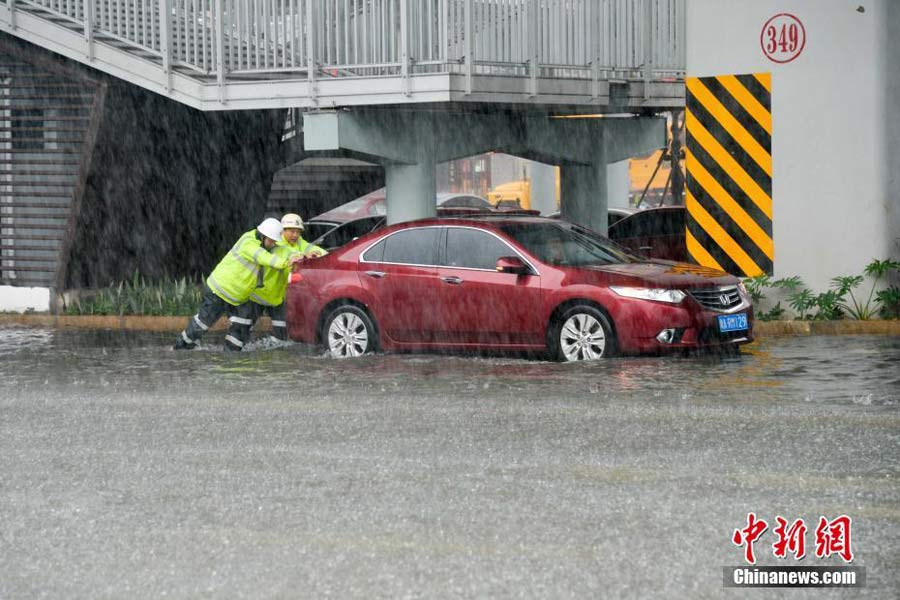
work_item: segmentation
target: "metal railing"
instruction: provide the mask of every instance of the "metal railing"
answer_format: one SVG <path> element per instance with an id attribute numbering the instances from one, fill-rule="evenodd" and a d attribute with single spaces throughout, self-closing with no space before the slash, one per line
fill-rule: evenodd
<path id="1" fill-rule="evenodd" d="M 89 45 L 110 42 L 155 58 L 165 70 L 177 69 L 226 82 L 230 80 L 294 74 L 310 78 L 397 75 L 452 71 L 470 76 L 483 74 L 605 79 L 652 79 L 684 76 L 684 0 L 0 0 L 8 6 L 11 22 L 17 10 L 44 11 L 82 33 Z"/>

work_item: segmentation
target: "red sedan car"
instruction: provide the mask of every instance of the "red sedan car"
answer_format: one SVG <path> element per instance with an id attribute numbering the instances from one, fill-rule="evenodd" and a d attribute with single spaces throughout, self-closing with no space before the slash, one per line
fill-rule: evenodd
<path id="1" fill-rule="evenodd" d="M 379 348 L 390 350 L 432 349 L 546 351 L 564 361 L 595 359 L 621 353 L 638 353 L 704 347 L 735 348 L 752 340 L 753 314 L 749 297 L 738 279 L 726 273 L 682 263 L 642 260 L 588 229 L 567 222 L 535 217 L 494 217 L 428 219 L 391 226 L 359 238 L 327 256 L 302 262 L 288 289 L 288 321 L 291 338 L 309 343 L 322 343 L 334 357 L 354 357 Z"/>

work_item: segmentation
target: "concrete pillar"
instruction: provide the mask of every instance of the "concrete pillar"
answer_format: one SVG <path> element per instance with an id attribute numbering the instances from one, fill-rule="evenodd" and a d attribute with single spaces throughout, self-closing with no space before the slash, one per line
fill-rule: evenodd
<path id="1" fill-rule="evenodd" d="M 607 165 L 607 173 L 608 183 L 607 187 L 608 207 L 613 208 L 625 208 L 629 207 L 630 176 L 629 171 L 629 160 L 614 162 Z"/>
<path id="2" fill-rule="evenodd" d="M 561 201 L 562 215 L 566 220 L 583 225 L 605 236 L 608 227 L 607 206 L 607 175 L 605 162 L 596 162 L 590 165 L 562 165 L 561 170 Z"/>
<path id="3" fill-rule="evenodd" d="M 530 195 L 531 197 L 531 209 L 538 210 L 544 215 L 551 213 L 556 211 L 555 176 L 555 166 L 537 162 L 529 162 L 530 171 L 531 187 Z"/>
<path id="4" fill-rule="evenodd" d="M 391 163 L 385 165 L 387 209 L 387 225 L 423 218 L 436 216 L 436 192 L 435 163 L 433 157 L 426 157 L 421 162 L 414 164 L 401 164 Z"/>

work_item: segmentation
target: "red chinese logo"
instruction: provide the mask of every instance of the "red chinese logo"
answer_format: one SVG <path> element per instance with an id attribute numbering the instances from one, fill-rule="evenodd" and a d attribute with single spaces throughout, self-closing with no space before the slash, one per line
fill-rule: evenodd
<path id="1" fill-rule="evenodd" d="M 815 556 L 820 559 L 827 558 L 834 554 L 839 555 L 846 563 L 852 562 L 851 531 L 852 519 L 844 514 L 830 521 L 824 516 L 820 517 L 815 533 Z M 773 530 L 776 539 L 772 546 L 774 557 L 785 559 L 790 553 L 798 561 L 806 556 L 806 540 L 807 526 L 802 518 L 791 522 L 781 516 L 776 516 L 777 525 Z M 757 518 L 756 513 L 750 512 L 747 516 L 747 526 L 733 531 L 732 542 L 739 547 L 744 547 L 745 561 L 750 564 L 756 564 L 756 557 L 754 551 L 754 543 L 768 530 L 768 524 L 765 520 Z"/>
<path id="2" fill-rule="evenodd" d="M 778 524 L 774 531 L 778 539 L 773 545 L 774 555 L 779 558 L 785 558 L 788 552 L 792 553 L 797 561 L 801 559 L 805 556 L 805 536 L 807 529 L 803 519 L 798 519 L 787 528 L 787 520 L 777 515 L 776 520 Z"/>
<path id="3" fill-rule="evenodd" d="M 763 51 L 767 58 L 776 63 L 787 63 L 797 58 L 805 46 L 806 39 L 804 26 L 798 18 L 788 13 L 780 13 L 770 18 L 764 25 L 760 35 L 760 43 Z"/>
<path id="4" fill-rule="evenodd" d="M 756 514 L 752 512 L 748 514 L 748 525 L 743 529 L 735 530 L 732 539 L 733 543 L 739 546 L 745 546 L 745 560 L 750 564 L 755 564 L 755 558 L 753 548 L 753 544 L 765 531 L 769 527 L 765 521 L 756 519 Z"/>
<path id="5" fill-rule="evenodd" d="M 825 558 L 833 554 L 838 554 L 846 562 L 850 563 L 853 559 L 851 547 L 851 518 L 845 515 L 841 515 L 829 523 L 824 516 L 820 518 L 815 534 L 816 538 L 816 557 Z"/>

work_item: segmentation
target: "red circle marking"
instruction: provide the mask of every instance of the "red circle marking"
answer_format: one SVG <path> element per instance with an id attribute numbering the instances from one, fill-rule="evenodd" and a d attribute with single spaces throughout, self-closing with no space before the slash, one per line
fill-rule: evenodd
<path id="1" fill-rule="evenodd" d="M 795 15 L 788 13 L 778 13 L 766 21 L 760 33 L 760 46 L 765 56 L 771 61 L 782 64 L 790 62 L 797 58 L 805 47 L 806 39 L 805 29 L 801 21 Z M 765 39 L 766 31 L 775 20 L 783 17 L 781 24 L 786 27 L 792 23 L 796 23 L 799 27 L 799 35 L 798 46 L 792 53 L 775 51 L 771 52 L 767 51 Z M 777 35 L 777 27 L 774 31 L 774 35 Z"/>

